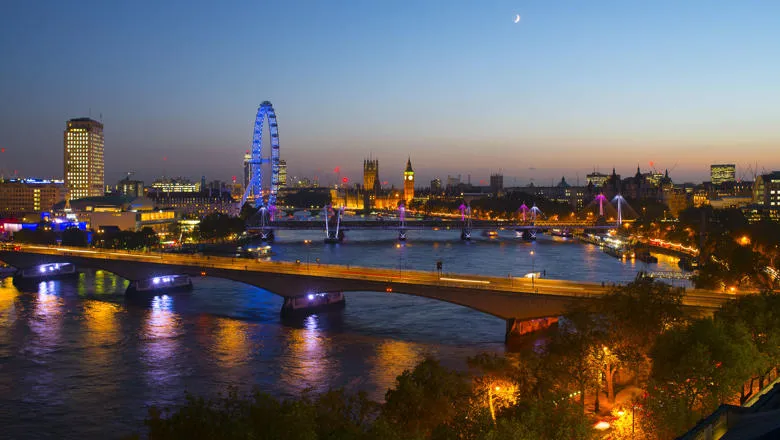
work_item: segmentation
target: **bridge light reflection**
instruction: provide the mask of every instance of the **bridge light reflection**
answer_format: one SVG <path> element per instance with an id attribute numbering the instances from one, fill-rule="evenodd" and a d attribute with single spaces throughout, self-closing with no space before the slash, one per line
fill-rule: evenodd
<path id="1" fill-rule="evenodd" d="M 170 383 L 181 378 L 177 375 L 170 373 L 177 368 L 177 355 L 180 342 L 181 325 L 180 318 L 173 312 L 173 298 L 167 295 L 153 296 L 146 321 L 142 331 L 141 358 L 145 366 L 148 385 L 154 389 L 172 389 L 177 388 L 178 384 Z M 157 395 L 155 398 L 166 399 L 167 397 Z"/>
<path id="2" fill-rule="evenodd" d="M 247 365 L 253 352 L 249 335 L 250 324 L 239 320 L 227 318 L 218 318 L 214 344 L 216 349 L 217 359 L 221 366 L 220 372 L 226 374 L 231 382 L 241 381 L 245 379 L 234 376 L 237 372 L 229 370 L 243 365 Z"/>
<path id="3" fill-rule="evenodd" d="M 281 377 L 290 387 L 298 391 L 302 391 L 308 388 L 323 388 L 328 384 L 327 376 L 328 372 L 335 373 L 337 368 L 335 359 L 328 355 L 331 340 L 320 330 L 320 315 L 308 315 L 303 322 L 303 328 L 293 330 L 290 334 L 289 352 L 290 362 L 285 362 L 286 367 Z"/>
<path id="4" fill-rule="evenodd" d="M 11 333 L 10 331 L 3 331 L 11 326 L 10 325 L 14 323 L 17 317 L 16 310 L 16 299 L 20 293 L 11 283 L 6 283 L 0 280 L 0 345 L 3 345 L 3 337 L 10 337 Z"/>

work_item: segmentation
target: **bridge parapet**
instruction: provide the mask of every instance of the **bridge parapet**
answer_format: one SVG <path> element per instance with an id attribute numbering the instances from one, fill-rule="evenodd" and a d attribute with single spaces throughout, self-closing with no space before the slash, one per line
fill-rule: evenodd
<path id="1" fill-rule="evenodd" d="M 131 281 L 169 274 L 206 275 L 229 279 L 257 286 L 284 297 L 291 298 L 318 292 L 379 292 L 408 294 L 453 303 L 516 322 L 560 316 L 574 301 L 586 301 L 610 292 L 610 288 L 599 283 L 577 282 L 563 280 L 498 277 L 377 268 L 257 260 L 223 257 L 207 257 L 194 255 L 150 253 L 127 251 L 108 251 L 78 248 L 23 245 L 17 250 L 0 250 L 0 259 L 16 267 L 28 267 L 45 262 L 69 261 L 77 265 L 111 271 Z M 734 295 L 718 292 L 690 290 L 685 298 L 685 305 L 710 312 Z"/>

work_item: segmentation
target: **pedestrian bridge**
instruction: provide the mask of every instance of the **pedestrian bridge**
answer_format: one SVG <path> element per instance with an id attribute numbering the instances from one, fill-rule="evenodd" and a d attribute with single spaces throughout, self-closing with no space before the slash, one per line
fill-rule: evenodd
<path id="1" fill-rule="evenodd" d="M 384 292 L 389 295 L 406 294 L 439 300 L 471 308 L 507 320 L 507 335 L 524 332 L 539 325 L 532 320 L 547 320 L 562 315 L 571 304 L 597 297 L 609 292 L 610 287 L 599 283 L 578 282 L 562 280 L 485 276 L 335 265 L 272 261 L 259 261 L 252 259 L 194 255 L 31 245 L 18 245 L 11 249 L 0 250 L 0 259 L 12 266 L 24 269 L 47 263 L 69 262 L 78 266 L 105 270 L 132 281 L 145 280 L 153 277 L 176 274 L 220 277 L 256 286 L 286 298 L 298 298 L 320 292 Z M 685 296 L 683 304 L 704 313 L 710 313 L 734 295 L 726 293 L 690 289 Z"/>

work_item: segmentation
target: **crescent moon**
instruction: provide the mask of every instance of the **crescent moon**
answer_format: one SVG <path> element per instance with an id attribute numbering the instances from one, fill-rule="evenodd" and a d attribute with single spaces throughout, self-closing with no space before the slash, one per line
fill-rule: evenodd
<path id="1" fill-rule="evenodd" d="M 514 19 L 514 23 L 519 23 L 519 22 L 521 18 L 521 17 L 518 13 Z"/>

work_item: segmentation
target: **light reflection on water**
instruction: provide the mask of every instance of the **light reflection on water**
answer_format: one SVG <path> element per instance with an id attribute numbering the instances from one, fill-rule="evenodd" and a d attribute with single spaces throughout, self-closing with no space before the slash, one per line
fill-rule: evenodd
<path id="1" fill-rule="evenodd" d="M 381 385 L 380 388 L 386 389 L 394 386 L 398 373 L 408 369 L 412 369 L 418 363 L 423 360 L 426 355 L 424 351 L 419 345 L 405 341 L 393 340 L 384 340 L 377 345 L 375 354 L 370 364 L 373 364 L 370 373 L 373 381 Z"/>
<path id="2" fill-rule="evenodd" d="M 150 392 L 150 404 L 172 402 L 180 392 L 181 382 L 181 370 L 189 367 L 180 363 L 179 354 L 180 342 L 179 337 L 182 333 L 181 317 L 173 311 L 174 300 L 170 295 L 153 296 L 153 298 L 140 334 L 141 344 L 139 348 L 141 360 L 144 366 L 146 386 Z"/>
<path id="3" fill-rule="evenodd" d="M 52 432 L 72 433 L 69 438 L 113 438 L 139 431 L 149 405 L 173 406 L 182 401 L 185 389 L 197 395 L 213 396 L 232 384 L 247 392 L 254 386 L 276 395 L 290 396 L 312 387 L 316 392 L 343 385 L 352 391 L 366 390 L 371 398 L 380 401 L 397 376 L 430 354 L 447 366 L 463 369 L 465 358 L 483 351 L 503 352 L 504 321 L 463 307 L 412 296 L 350 291 L 345 309 L 289 321 L 280 318 L 281 299 L 267 291 L 231 281 L 208 277 L 196 279 L 193 293 L 134 300 L 124 297 L 127 281 L 108 272 L 84 270 L 78 279 L 46 282 L 29 289 L 15 288 L 7 278 L 0 288 L 0 421 L 8 438 L 38 439 Z M 460 243 L 455 230 L 442 232 L 443 240 L 416 240 L 413 233 L 407 246 L 396 247 L 391 234 L 385 241 L 360 241 L 369 235 L 348 232 L 350 242 L 339 246 L 303 245 L 301 236 L 274 244 L 275 259 L 319 259 L 323 262 L 408 269 L 433 270 L 436 260 L 444 260 L 444 271 L 504 276 L 528 273 L 534 263 L 537 271 L 546 270 L 548 276 L 585 280 L 630 281 L 644 263 L 619 261 L 595 247 L 547 237 L 533 243 L 510 241 L 514 231 L 500 231 L 500 240 Z M 657 270 L 674 269 L 676 260 L 660 258 Z M 312 232 L 310 239 L 322 238 Z"/>
<path id="4" fill-rule="evenodd" d="M 338 368 L 336 359 L 328 354 L 333 348 L 333 341 L 320 327 L 320 315 L 312 315 L 305 318 L 303 322 L 303 328 L 297 328 L 290 331 L 286 345 L 287 350 L 283 350 L 282 356 L 286 358 L 283 369 L 281 380 L 297 393 L 309 389 L 322 392 L 328 388 L 328 381 L 327 372 L 335 372 Z"/>
<path id="5" fill-rule="evenodd" d="M 24 399 L 29 402 L 38 402 L 61 403 L 63 396 L 57 391 L 61 384 L 56 381 L 55 374 L 51 367 L 56 361 L 56 355 L 62 344 L 62 328 L 64 317 L 64 301 L 57 293 L 58 282 L 50 281 L 38 283 L 38 291 L 35 296 L 32 317 L 27 322 L 31 334 L 28 342 L 24 348 L 25 355 L 35 364 L 44 367 L 37 371 L 31 370 L 24 377 L 25 384 L 31 391 Z"/>

